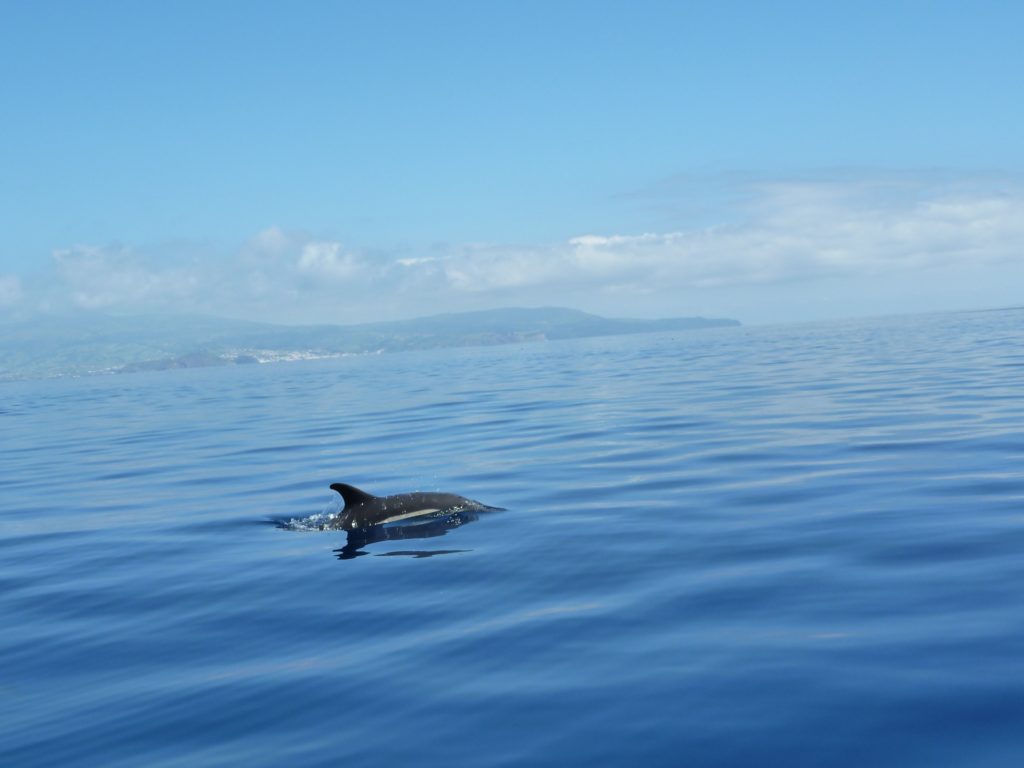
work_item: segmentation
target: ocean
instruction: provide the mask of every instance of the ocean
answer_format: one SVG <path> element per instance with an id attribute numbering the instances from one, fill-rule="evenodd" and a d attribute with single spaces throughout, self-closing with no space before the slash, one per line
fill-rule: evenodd
<path id="1" fill-rule="evenodd" d="M 897 766 L 1016 766 L 1024 764 L 1024 313 L 1008 310 L 646 335 L 3 384 L 0 391 L 0 760 L 4 766 Z M 332 482 L 346 482 L 377 494 L 418 490 L 455 492 L 506 511 L 438 517 L 376 541 L 318 527 L 340 507 Z"/>

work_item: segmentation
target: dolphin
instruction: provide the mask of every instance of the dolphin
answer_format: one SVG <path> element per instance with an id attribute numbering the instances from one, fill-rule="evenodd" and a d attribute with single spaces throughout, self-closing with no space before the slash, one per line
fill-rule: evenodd
<path id="1" fill-rule="evenodd" d="M 345 503 L 342 512 L 328 524 L 330 528 L 353 531 L 419 517 L 462 511 L 498 511 L 502 510 L 455 494 L 422 492 L 407 493 L 384 496 L 375 496 L 348 484 L 336 483 L 329 487 L 341 495 Z"/>

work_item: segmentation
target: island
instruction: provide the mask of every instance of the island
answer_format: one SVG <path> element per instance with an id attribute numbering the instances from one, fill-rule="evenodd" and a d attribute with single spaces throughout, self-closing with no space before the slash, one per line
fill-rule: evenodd
<path id="1" fill-rule="evenodd" d="M 501 344 L 532 343 L 578 338 L 666 331 L 690 331 L 741 325 L 736 319 L 685 317 L 658 319 L 607 318 L 573 309 L 545 306 L 541 308 L 512 308 L 441 314 L 415 319 L 347 325 L 283 325 L 201 316 L 177 315 L 120 316 L 81 312 L 65 316 L 50 316 L 0 323 L 0 381 L 290 361 L 351 355 Z"/>

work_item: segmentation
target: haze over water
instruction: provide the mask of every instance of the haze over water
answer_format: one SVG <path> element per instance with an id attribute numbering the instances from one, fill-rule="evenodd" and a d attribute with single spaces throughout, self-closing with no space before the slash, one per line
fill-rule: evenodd
<path id="1" fill-rule="evenodd" d="M 9 384 L 0 387 L 0 660 L 0 763 L 7 765 L 653 765 L 1008 766 L 1021 764 L 1024 702 L 1024 490 L 1023 311 L 999 311 L 594 339 L 281 364 Z M 345 533 L 285 530 L 270 521 L 310 519 L 336 508 L 331 482 L 349 482 L 374 493 L 441 489 L 505 508 L 428 538 L 368 543 L 344 559 Z"/>

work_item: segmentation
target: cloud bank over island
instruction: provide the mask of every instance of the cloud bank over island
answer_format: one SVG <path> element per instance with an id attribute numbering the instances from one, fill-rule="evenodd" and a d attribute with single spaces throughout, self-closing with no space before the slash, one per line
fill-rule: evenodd
<path id="1" fill-rule="evenodd" d="M 961 302 L 1001 303 L 1000 286 L 1024 269 L 1024 188 L 1014 184 L 956 185 L 883 180 L 768 182 L 753 186 L 740 213 L 727 224 L 638 233 L 582 233 L 559 242 L 534 244 L 452 243 L 398 251 L 354 249 L 337 240 L 269 227 L 226 252 L 187 245 L 75 245 L 56 249 L 44 273 L 28 276 L 0 275 L 0 309 L 23 312 L 67 308 L 126 311 L 177 310 L 285 322 L 358 322 L 508 305 L 557 303 L 612 315 L 654 316 L 696 312 L 744 317 L 739 306 L 756 286 L 761 301 L 783 303 L 801 295 L 814 295 L 843 315 L 842 292 L 879 290 L 882 295 L 894 285 L 912 285 L 918 293 L 932 290 L 954 296 L 967 274 L 975 281 Z M 879 310 L 901 311 L 882 302 Z M 845 314 L 856 314 L 857 300 Z"/>

